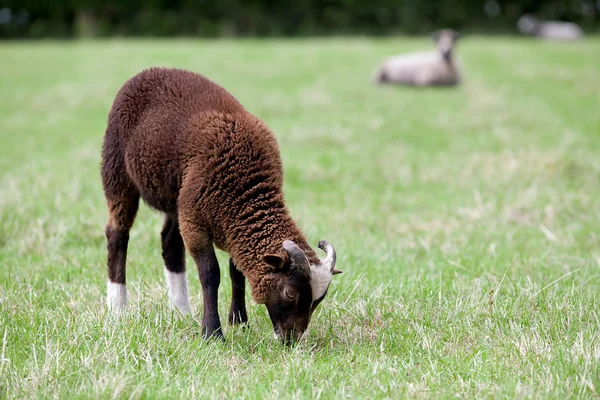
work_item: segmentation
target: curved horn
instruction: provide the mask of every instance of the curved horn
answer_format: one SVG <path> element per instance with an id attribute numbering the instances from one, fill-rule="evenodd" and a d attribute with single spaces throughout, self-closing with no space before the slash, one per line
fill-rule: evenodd
<path id="1" fill-rule="evenodd" d="M 321 264 L 324 265 L 329 266 L 332 274 L 335 275 L 343 272 L 341 270 L 335 269 L 336 259 L 336 253 L 334 248 L 328 241 L 322 240 L 318 242 L 318 247 L 326 253 L 325 257 L 321 259 Z"/>
<path id="2" fill-rule="evenodd" d="M 309 264 L 305 254 L 300 248 L 297 244 L 290 240 L 286 240 L 283 242 L 283 246 L 290 258 L 293 267 L 309 268 Z"/>

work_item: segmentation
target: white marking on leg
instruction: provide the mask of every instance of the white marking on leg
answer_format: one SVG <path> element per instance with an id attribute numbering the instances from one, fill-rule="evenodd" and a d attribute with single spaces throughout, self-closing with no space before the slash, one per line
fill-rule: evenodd
<path id="1" fill-rule="evenodd" d="M 109 280 L 107 284 L 107 303 L 109 310 L 116 314 L 121 313 L 127 304 L 127 290 L 125 284 L 115 283 Z"/>
<path id="2" fill-rule="evenodd" d="M 192 313 L 186 275 L 185 271 L 180 273 L 172 272 L 165 268 L 165 275 L 167 283 L 168 294 L 169 300 L 169 304 L 172 310 L 176 308 L 180 312 L 185 315 Z"/>

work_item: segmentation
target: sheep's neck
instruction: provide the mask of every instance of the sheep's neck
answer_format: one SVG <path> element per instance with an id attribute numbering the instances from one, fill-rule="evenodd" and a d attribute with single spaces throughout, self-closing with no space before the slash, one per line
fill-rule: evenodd
<path id="1" fill-rule="evenodd" d="M 284 205 L 257 208 L 251 202 L 237 214 L 237 222 L 227 235 L 227 248 L 236 266 L 248 279 L 254 293 L 254 286 L 260 283 L 266 274 L 276 272 L 273 267 L 264 263 L 263 258 L 266 254 L 276 254 L 286 257 L 285 251 L 282 246 L 284 240 L 293 240 L 305 253 L 310 262 L 314 264 L 318 262 L 318 258 L 316 254 L 308 244 L 304 236 L 289 214 Z"/>
<path id="2" fill-rule="evenodd" d="M 446 69 L 445 73 L 446 75 L 451 77 L 459 75 L 453 58 L 448 59 L 442 58 L 443 63 Z"/>
<path id="3" fill-rule="evenodd" d="M 442 56 L 442 62 L 450 69 L 454 69 L 454 61 L 452 57 L 450 58 L 446 58 Z"/>

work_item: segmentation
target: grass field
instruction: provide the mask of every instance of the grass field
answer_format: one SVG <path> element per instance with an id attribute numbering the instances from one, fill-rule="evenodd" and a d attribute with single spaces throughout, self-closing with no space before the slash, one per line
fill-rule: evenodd
<path id="1" fill-rule="evenodd" d="M 432 47 L 427 39 L 336 39 L 318 40 L 34 42 L 0 43 L 0 343 L 0 398 L 437 398 L 599 398 L 600 389 L 600 39 L 570 45 L 545 43 L 525 39 L 466 37 L 458 49 L 465 68 L 465 84 L 457 89 L 423 90 L 372 87 L 368 80 L 378 62 L 387 54 Z M 284 162 L 287 204 L 312 244 L 326 238 L 336 247 L 341 270 L 311 324 L 307 341 L 290 350 L 275 342 L 265 307 L 250 303 L 248 329 L 225 327 L 226 343 L 205 343 L 197 320 L 175 318 L 168 312 L 159 237 L 163 217 L 143 206 L 132 231 L 128 259 L 129 313 L 117 321 L 104 310 L 106 280 L 104 227 L 106 212 L 99 176 L 99 153 L 108 110 L 120 85 L 139 70 L 156 65 L 181 67 L 204 73 L 231 91 L 248 109 L 266 121 L 277 134 Z M 231 292 L 224 253 L 218 253 L 222 274 L 220 309 L 225 318 Z M 187 257 L 192 305 L 201 313 L 201 293 L 193 262 Z"/>

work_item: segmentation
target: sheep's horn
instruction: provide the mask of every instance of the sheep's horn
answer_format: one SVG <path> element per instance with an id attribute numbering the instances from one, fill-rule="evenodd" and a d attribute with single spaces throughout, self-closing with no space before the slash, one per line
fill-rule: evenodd
<path id="1" fill-rule="evenodd" d="M 284 248 L 288 254 L 292 263 L 292 268 L 299 267 L 308 269 L 309 265 L 308 260 L 304 252 L 297 244 L 290 240 L 286 240 L 282 243 Z"/>
<path id="2" fill-rule="evenodd" d="M 321 259 L 321 265 L 325 265 L 330 267 L 331 273 L 335 275 L 343 272 L 335 268 L 336 260 L 336 253 L 334 248 L 328 241 L 322 240 L 318 242 L 318 247 L 326 253 L 325 257 Z"/>

